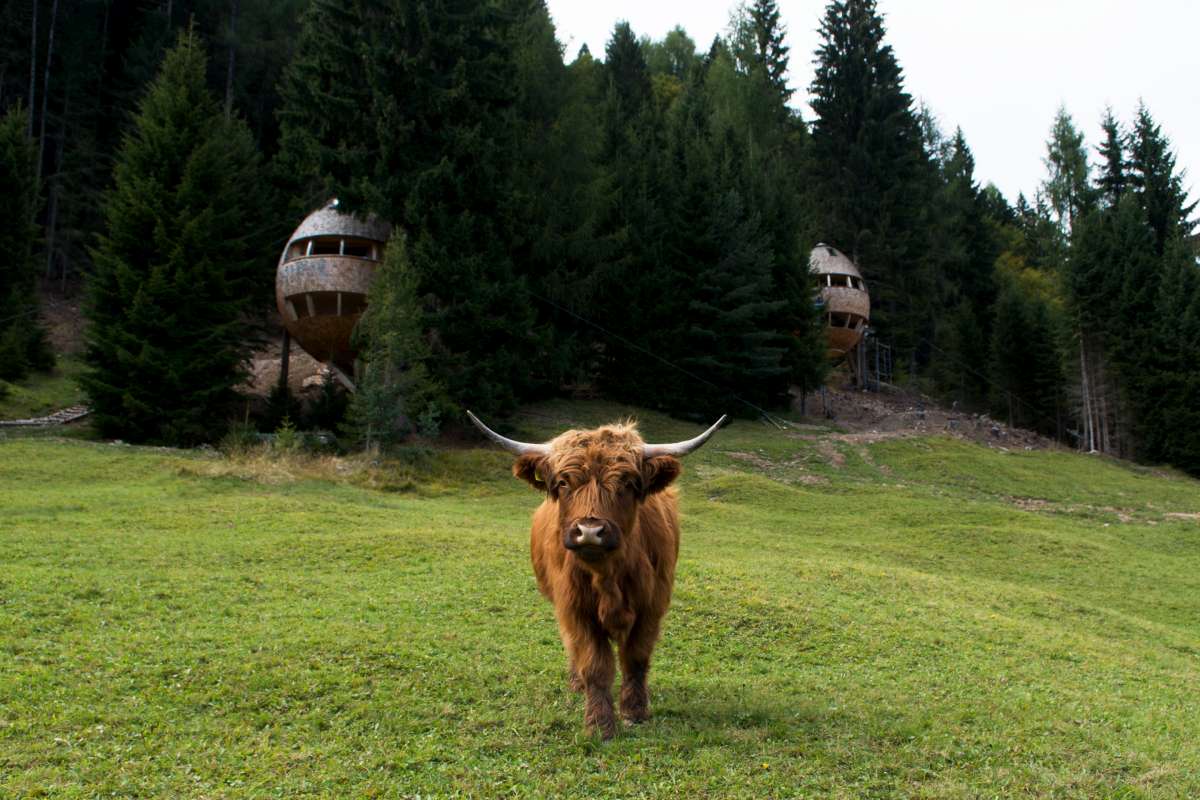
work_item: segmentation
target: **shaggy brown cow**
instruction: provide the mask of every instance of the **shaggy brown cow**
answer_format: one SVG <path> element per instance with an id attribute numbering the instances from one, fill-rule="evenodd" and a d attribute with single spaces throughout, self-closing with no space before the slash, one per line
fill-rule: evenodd
<path id="1" fill-rule="evenodd" d="M 547 494 L 534 514 L 531 533 L 531 558 L 539 589 L 554 605 L 560 633 L 568 655 L 571 688 L 586 694 L 585 727 L 609 739 L 616 728 L 611 693 L 615 664 L 610 640 L 617 644 L 623 677 L 620 698 L 620 714 L 632 724 L 649 718 L 649 700 L 646 682 L 650 661 L 671 596 L 679 543 L 679 525 L 676 490 L 670 485 L 682 471 L 678 459 L 700 447 L 724 421 L 724 417 L 695 439 L 667 445 L 644 444 L 634 424 L 614 424 L 587 431 L 571 430 L 542 445 L 517 442 L 496 434 L 469 412 L 470 419 L 486 436 L 517 455 L 512 473 Z"/>

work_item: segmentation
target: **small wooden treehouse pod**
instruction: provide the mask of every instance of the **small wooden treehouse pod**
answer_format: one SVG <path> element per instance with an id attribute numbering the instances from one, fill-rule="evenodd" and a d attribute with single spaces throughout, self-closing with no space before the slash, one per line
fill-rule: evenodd
<path id="1" fill-rule="evenodd" d="M 816 275 L 819 289 L 819 296 L 825 316 L 829 357 L 835 361 L 840 360 L 861 342 L 869 323 L 870 313 L 870 297 L 859 269 L 848 257 L 834 247 L 819 243 L 810 253 L 810 271 Z"/>
<path id="2" fill-rule="evenodd" d="M 336 366 L 347 373 L 352 373 L 355 354 L 350 337 L 366 305 L 366 296 L 390 233 L 390 226 L 373 217 L 364 220 L 338 211 L 335 200 L 308 216 L 292 234 L 279 261 L 276 280 L 277 307 L 292 338 L 316 360 Z"/>

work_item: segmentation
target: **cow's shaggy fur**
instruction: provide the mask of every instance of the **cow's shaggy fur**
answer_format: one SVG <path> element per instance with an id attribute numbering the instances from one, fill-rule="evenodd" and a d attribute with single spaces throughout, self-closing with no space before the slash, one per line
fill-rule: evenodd
<path id="1" fill-rule="evenodd" d="M 585 726 L 607 739 L 616 729 L 611 689 L 616 666 L 611 642 L 616 644 L 622 675 L 619 710 L 627 722 L 641 722 L 649 717 L 647 675 L 663 617 L 670 603 L 680 538 L 676 491 L 671 485 L 682 469 L 679 461 L 672 456 L 642 457 L 643 442 L 633 423 L 621 423 L 586 431 L 570 430 L 551 441 L 550 455 L 526 454 L 517 458 L 513 473 L 547 494 L 534 516 L 531 533 L 531 557 L 539 589 L 554 605 L 561 636 L 568 655 L 571 687 L 586 696 Z M 564 536 L 583 519 L 615 531 L 618 545 L 601 553 L 570 551 L 564 544 Z"/>

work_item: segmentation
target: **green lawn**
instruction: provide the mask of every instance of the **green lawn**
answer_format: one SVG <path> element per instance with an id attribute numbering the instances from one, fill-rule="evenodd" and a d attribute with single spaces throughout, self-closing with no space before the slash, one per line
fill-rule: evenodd
<path id="1" fill-rule="evenodd" d="M 0 439 L 0 797 L 808 797 L 1200 797 L 1200 520 L 1200 482 L 1069 453 L 995 451 L 935 436 L 862 445 L 738 421 L 689 460 L 682 484 L 684 531 L 676 594 L 650 676 L 654 719 L 604 744 L 583 736 L 581 699 L 567 691 L 564 658 L 549 605 L 538 596 L 528 562 L 527 522 L 538 496 L 508 475 L 508 457 L 484 450 L 441 450 L 376 467 L 323 460 L 265 469 L 260 461 L 84 442 Z M 526 410 L 509 430 L 531 438 L 618 415 L 618 406 L 555 403 Z M 699 428 L 648 413 L 642 427 L 650 439 L 693 435 Z"/>

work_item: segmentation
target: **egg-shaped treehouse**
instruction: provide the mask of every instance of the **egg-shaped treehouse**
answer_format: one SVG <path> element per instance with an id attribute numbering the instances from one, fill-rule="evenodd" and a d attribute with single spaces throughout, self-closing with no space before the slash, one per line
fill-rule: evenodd
<path id="1" fill-rule="evenodd" d="M 869 323 L 870 313 L 870 297 L 860 271 L 851 259 L 834 247 L 819 243 L 810 253 L 810 271 L 817 276 L 820 303 L 825 316 L 828 356 L 836 363 L 844 359 L 861 343 Z M 854 369 L 854 359 L 849 359 Z"/>
<path id="2" fill-rule="evenodd" d="M 276 279 L 277 306 L 291 337 L 316 360 L 336 367 L 344 373 L 352 374 L 356 354 L 351 341 L 353 330 L 366 306 L 366 297 L 390 233 L 390 226 L 372 216 L 364 219 L 338 211 L 336 200 L 309 215 L 292 234 L 280 258 Z"/>

